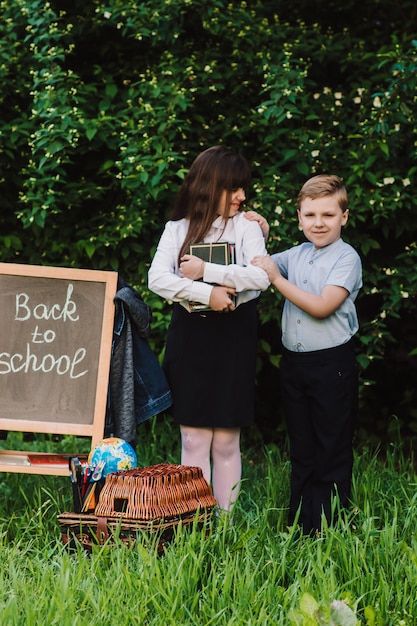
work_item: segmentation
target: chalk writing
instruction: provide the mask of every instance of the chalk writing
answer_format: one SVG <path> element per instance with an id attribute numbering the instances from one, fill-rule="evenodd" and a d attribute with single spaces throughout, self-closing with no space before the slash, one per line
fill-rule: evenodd
<path id="1" fill-rule="evenodd" d="M 31 336 L 32 336 L 32 343 L 51 343 L 55 340 L 56 336 L 56 332 L 50 329 L 46 331 L 39 331 L 39 328 L 40 327 L 36 326 L 34 331 Z"/>
<path id="2" fill-rule="evenodd" d="M 79 317 L 76 313 L 77 308 L 75 302 L 70 299 L 73 291 L 73 284 L 68 284 L 66 299 L 64 306 L 61 308 L 60 304 L 55 304 L 49 307 L 42 303 L 37 305 L 32 310 L 28 305 L 29 297 L 26 293 L 16 294 L 16 312 L 15 321 L 25 321 L 31 318 L 31 314 L 36 319 L 40 320 L 42 319 L 49 320 L 49 319 L 66 321 L 68 319 L 71 321 L 78 321 Z"/>
<path id="3" fill-rule="evenodd" d="M 60 376 L 68 375 L 70 379 L 78 379 L 88 374 L 88 369 L 83 369 L 83 363 L 87 354 L 85 347 L 80 347 L 71 354 L 56 355 L 52 353 L 36 355 L 31 348 L 31 344 L 51 344 L 56 340 L 57 334 L 53 329 L 40 329 L 37 324 L 30 335 L 31 342 L 26 343 L 26 349 L 16 353 L 4 352 L 0 353 L 0 375 L 35 372 L 48 373 L 55 373 Z M 32 319 L 59 322 L 79 322 L 76 303 L 72 298 L 74 288 L 71 282 L 67 287 L 65 300 L 64 304 L 55 303 L 51 305 L 40 303 L 33 304 L 29 295 L 24 292 L 16 294 L 15 301 L 15 315 L 14 320 L 18 322 L 26 322 Z"/>
<path id="4" fill-rule="evenodd" d="M 70 379 L 77 379 L 87 374 L 88 370 L 80 371 L 76 370 L 85 358 L 86 354 L 86 350 L 82 348 L 77 349 L 72 357 L 68 355 L 62 355 L 57 357 L 52 354 L 47 354 L 41 357 L 32 354 L 30 350 L 30 344 L 26 343 L 26 354 L 17 353 L 12 355 L 6 352 L 0 353 L 0 375 L 21 372 L 28 373 L 29 371 L 47 373 L 55 371 L 59 375 L 69 374 Z"/>

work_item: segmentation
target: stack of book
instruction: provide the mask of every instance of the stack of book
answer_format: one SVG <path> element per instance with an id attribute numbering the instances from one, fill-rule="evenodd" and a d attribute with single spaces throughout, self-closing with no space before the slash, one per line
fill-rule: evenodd
<path id="1" fill-rule="evenodd" d="M 227 242 L 217 242 L 213 243 L 208 243 L 190 244 L 189 249 L 189 254 L 196 256 L 206 262 L 214 263 L 224 265 L 235 264 L 235 244 Z M 196 302 L 190 302 L 190 312 L 198 312 L 211 310 L 210 306 L 208 305 Z M 231 295 L 230 297 L 233 303 L 236 305 L 236 296 Z"/>

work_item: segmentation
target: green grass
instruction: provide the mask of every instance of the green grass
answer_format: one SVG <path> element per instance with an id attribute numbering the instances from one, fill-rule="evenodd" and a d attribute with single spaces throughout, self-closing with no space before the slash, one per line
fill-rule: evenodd
<path id="1" fill-rule="evenodd" d="M 382 456 L 365 449 L 355 453 L 353 508 L 347 519 L 335 528 L 327 528 L 320 538 L 301 538 L 286 526 L 286 507 L 288 498 L 289 464 L 286 452 L 275 446 L 264 449 L 258 444 L 250 449 L 244 444 L 244 477 L 232 527 L 223 518 L 213 522 L 209 536 L 195 527 L 190 530 L 178 528 L 175 538 L 161 557 L 156 556 L 156 539 L 143 537 L 132 550 L 123 545 L 95 547 L 90 555 L 80 549 L 70 554 L 61 542 L 57 513 L 71 510 L 70 482 L 67 478 L 13 474 L 2 474 L 0 484 L 0 625 L 5 626 L 106 626 L 143 624 L 151 626 L 266 625 L 343 625 L 362 624 L 384 626 L 417 625 L 417 495 L 414 459 L 407 456 L 401 447 L 394 447 Z M 164 420 L 154 420 L 142 429 L 143 436 L 137 448 L 140 465 L 178 461 L 179 436 Z M 49 442 L 45 437 L 44 449 L 56 449 L 62 444 Z"/>

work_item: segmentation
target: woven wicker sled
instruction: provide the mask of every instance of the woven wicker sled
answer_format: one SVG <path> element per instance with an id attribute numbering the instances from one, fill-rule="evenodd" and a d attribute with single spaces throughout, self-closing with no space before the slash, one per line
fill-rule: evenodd
<path id="1" fill-rule="evenodd" d="M 180 524 L 185 526 L 197 523 L 199 527 L 207 529 L 216 502 L 209 485 L 203 476 L 201 468 L 167 464 L 157 465 L 112 473 L 107 476 L 96 507 L 93 514 L 61 513 L 58 517 L 63 544 L 73 547 L 78 543 L 88 550 L 95 544 L 114 543 L 116 539 L 131 546 L 135 544 L 141 533 L 153 534 L 157 533 L 158 551 L 162 552 L 168 542 L 172 539 L 174 528 Z"/>

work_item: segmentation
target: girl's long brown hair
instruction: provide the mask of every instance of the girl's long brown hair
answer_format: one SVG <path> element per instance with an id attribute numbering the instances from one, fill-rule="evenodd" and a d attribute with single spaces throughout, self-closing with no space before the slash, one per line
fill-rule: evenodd
<path id="1" fill-rule="evenodd" d="M 187 252 L 189 244 L 202 242 L 216 218 L 222 193 L 226 190 L 228 194 L 224 216 L 227 220 L 231 193 L 233 189 L 247 188 L 251 179 L 250 166 L 244 157 L 222 146 L 214 146 L 203 151 L 193 162 L 182 184 L 176 199 L 171 216 L 172 221 L 184 218 L 189 219 L 189 225 L 187 233 L 179 254 L 179 259 Z"/>

